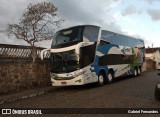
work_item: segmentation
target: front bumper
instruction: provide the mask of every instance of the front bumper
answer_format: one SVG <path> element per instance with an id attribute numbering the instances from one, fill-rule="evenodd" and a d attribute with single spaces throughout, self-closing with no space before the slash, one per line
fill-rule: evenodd
<path id="1" fill-rule="evenodd" d="M 52 86 L 66 86 L 79 85 L 84 85 L 85 84 L 84 80 L 83 75 L 81 75 L 79 76 L 69 80 L 56 80 L 52 78 L 51 77 Z"/>

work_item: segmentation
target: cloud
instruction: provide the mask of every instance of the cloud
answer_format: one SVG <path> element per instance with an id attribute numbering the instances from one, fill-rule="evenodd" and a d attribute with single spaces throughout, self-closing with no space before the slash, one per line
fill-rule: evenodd
<path id="1" fill-rule="evenodd" d="M 65 25 L 66 27 L 70 25 L 76 25 L 87 24 L 98 25 L 104 27 L 108 27 L 109 25 L 114 23 L 116 25 L 115 19 L 113 16 L 114 15 L 110 13 L 110 10 L 115 7 L 119 4 L 120 4 L 122 0 L 117 1 L 117 0 L 82 0 L 62 0 L 53 0 L 53 3 L 57 6 L 58 6 L 60 14 L 63 16 L 66 21 L 65 20 Z M 117 27 L 118 28 L 119 28 L 118 24 Z M 115 29 L 116 27 L 115 25 Z"/>
<path id="2" fill-rule="evenodd" d="M 159 21 L 160 19 L 160 14 L 159 16 L 160 12 L 160 9 L 148 9 L 148 11 L 147 12 L 153 21 Z"/>
<path id="3" fill-rule="evenodd" d="M 75 25 L 81 25 L 86 24 L 97 25 L 102 27 L 107 30 L 113 31 L 119 33 L 124 33 L 118 23 L 119 18 L 123 17 L 121 13 L 114 13 L 111 11 L 123 2 L 123 0 L 98 0 L 100 1 L 94 0 L 49 0 L 47 1 L 53 2 L 58 9 L 58 11 L 61 17 L 65 19 L 65 21 L 61 28 L 64 28 L 69 27 Z M 41 2 L 47 0 L 29 0 L 25 1 L 19 0 L 14 0 L 14 2 L 11 0 L 3 0 L 1 5 L 0 3 L 0 24 L 1 28 L 4 28 L 8 23 L 17 22 L 22 14 L 26 8 L 30 3 L 36 3 Z M 16 39 L 11 40 L 7 38 L 2 38 L 0 39 L 1 43 L 18 44 L 26 45 L 26 43 L 22 41 L 18 41 L 18 43 Z M 129 6 L 124 10 L 123 15 L 138 13 L 139 13 L 139 10 L 135 9 L 135 7 L 133 6 Z M 38 46 L 49 47 L 49 46 L 51 42 L 49 41 L 50 42 L 45 42 L 38 44 Z"/>
<path id="4" fill-rule="evenodd" d="M 155 2 L 160 2 L 159 0 L 143 0 L 146 1 L 150 4 L 154 3 Z"/>
<path id="5" fill-rule="evenodd" d="M 46 2 L 49 1 L 54 3 L 56 7 L 58 7 L 60 15 L 66 20 L 65 24 L 69 26 L 69 25 L 82 24 L 92 24 L 99 25 L 106 24 L 105 28 L 106 26 L 107 28 L 107 24 L 110 24 L 114 22 L 115 20 L 111 13 L 110 12 L 111 9 L 115 7 L 123 1 L 124 0 L 98 0 L 100 1 L 94 0 L 51 0 L 13 0 L 1 0 L 0 5 L 0 29 L 5 28 L 8 23 L 18 22 L 19 19 L 22 14 L 26 8 L 30 3 L 36 3 L 44 1 Z"/>
<path id="6" fill-rule="evenodd" d="M 129 15 L 138 14 L 142 13 L 142 11 L 136 7 L 132 5 L 127 6 L 122 12 L 123 17 L 124 16 Z"/>
<path id="7" fill-rule="evenodd" d="M 15 2 L 11 1 L 12 0 L 9 1 L 5 0 L 7 1 L 4 0 L 2 2 L 1 0 L 0 9 L 0 19 L 1 23 L 0 21 L 0 26 L 1 30 L 2 28 L 6 28 L 5 27 L 8 23 L 14 21 L 12 20 L 17 20 L 16 16 L 17 17 L 19 17 L 20 12 L 21 11 L 17 9 L 22 6 L 20 4 L 18 1 L 19 0 L 15 0 Z M 16 5 L 20 7 L 18 7 L 16 9 Z M 8 3 L 9 2 L 11 3 Z"/>
<path id="8" fill-rule="evenodd" d="M 124 0 L 13 0 L 1 0 L 0 9 L 0 29 L 4 29 L 8 23 L 16 23 L 18 22 L 20 17 L 23 13 L 24 11 L 30 3 L 36 3 L 45 1 L 45 2 L 49 1 L 54 3 L 53 4 L 57 7 L 58 7 L 58 11 L 61 17 L 65 19 L 65 21 L 61 27 L 62 28 L 69 27 L 75 25 L 89 24 L 96 25 L 103 27 L 112 31 L 122 32 L 120 27 L 117 23 L 117 21 L 116 19 L 111 12 L 111 10 L 121 3 Z M 9 40 L 7 40 L 2 38 L 0 39 L 1 43 L 9 43 Z M 14 43 L 12 40 L 11 43 Z"/>
<path id="9" fill-rule="evenodd" d="M 12 23 L 18 23 L 19 20 L 24 11 L 30 3 L 35 3 L 44 1 L 48 1 L 46 0 L 1 0 L 0 3 L 0 30 L 2 30 L 6 29 L 7 25 L 7 24 Z M 24 42 L 26 41 L 20 41 L 14 38 L 9 38 L 5 35 L 0 33 L 0 43 L 9 44 L 13 44 L 26 45 L 28 44 Z"/>
<path id="10" fill-rule="evenodd" d="M 14 23 L 18 22 L 19 18 L 20 18 L 24 11 L 30 3 L 36 3 L 44 1 L 48 1 L 46 0 L 1 0 L 0 3 L 0 29 L 5 28 L 8 23 L 13 23 L 14 21 Z"/>

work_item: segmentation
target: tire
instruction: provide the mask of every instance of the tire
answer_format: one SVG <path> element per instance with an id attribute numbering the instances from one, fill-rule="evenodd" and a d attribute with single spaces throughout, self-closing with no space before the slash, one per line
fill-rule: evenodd
<path id="1" fill-rule="evenodd" d="M 107 83 L 109 84 L 113 82 L 114 81 L 114 77 L 113 73 L 109 71 L 107 77 Z"/>
<path id="2" fill-rule="evenodd" d="M 138 76 L 138 70 L 135 66 L 133 75 L 134 77 Z"/>
<path id="3" fill-rule="evenodd" d="M 141 75 L 141 68 L 139 66 L 137 70 L 138 75 Z"/>
<path id="4" fill-rule="evenodd" d="M 101 86 L 105 84 L 105 76 L 101 71 L 98 77 L 98 79 L 97 86 Z"/>
<path id="5" fill-rule="evenodd" d="M 156 84 L 155 93 L 155 99 L 160 100 L 160 90 L 157 85 L 160 83 Z"/>

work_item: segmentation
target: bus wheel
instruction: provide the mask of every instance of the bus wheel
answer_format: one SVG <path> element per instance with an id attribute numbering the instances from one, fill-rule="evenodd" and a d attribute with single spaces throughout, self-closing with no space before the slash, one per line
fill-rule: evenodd
<path id="1" fill-rule="evenodd" d="M 134 77 L 138 76 L 138 71 L 136 67 L 134 69 L 134 75 L 133 73 Z"/>
<path id="2" fill-rule="evenodd" d="M 103 73 L 101 72 L 98 77 L 98 80 L 97 85 L 100 86 L 104 85 L 105 83 L 105 78 Z"/>
<path id="3" fill-rule="evenodd" d="M 160 86 L 159 88 L 160 83 L 158 83 L 156 84 L 155 93 L 155 98 L 158 100 L 160 100 Z"/>
<path id="4" fill-rule="evenodd" d="M 108 83 L 112 83 L 114 79 L 114 77 L 113 73 L 109 71 L 108 74 L 107 79 Z"/>
<path id="5" fill-rule="evenodd" d="M 141 73 L 141 68 L 139 66 L 138 68 L 137 72 L 138 70 L 138 75 L 142 74 Z"/>

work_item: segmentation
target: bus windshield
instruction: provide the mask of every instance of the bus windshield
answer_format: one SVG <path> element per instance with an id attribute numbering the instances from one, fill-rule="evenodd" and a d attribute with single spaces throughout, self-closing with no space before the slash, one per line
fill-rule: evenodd
<path id="1" fill-rule="evenodd" d="M 55 73 L 63 73 L 70 72 L 80 69 L 79 58 L 75 51 L 76 50 L 71 50 L 69 51 L 57 53 L 52 53 L 51 56 L 51 71 Z"/>
<path id="2" fill-rule="evenodd" d="M 58 31 L 55 36 L 55 39 L 53 39 L 52 46 L 50 47 L 54 48 L 58 48 L 70 46 L 76 44 L 81 41 L 82 35 L 81 37 L 81 33 L 82 27 L 76 27 L 72 28 L 64 30 Z"/>

